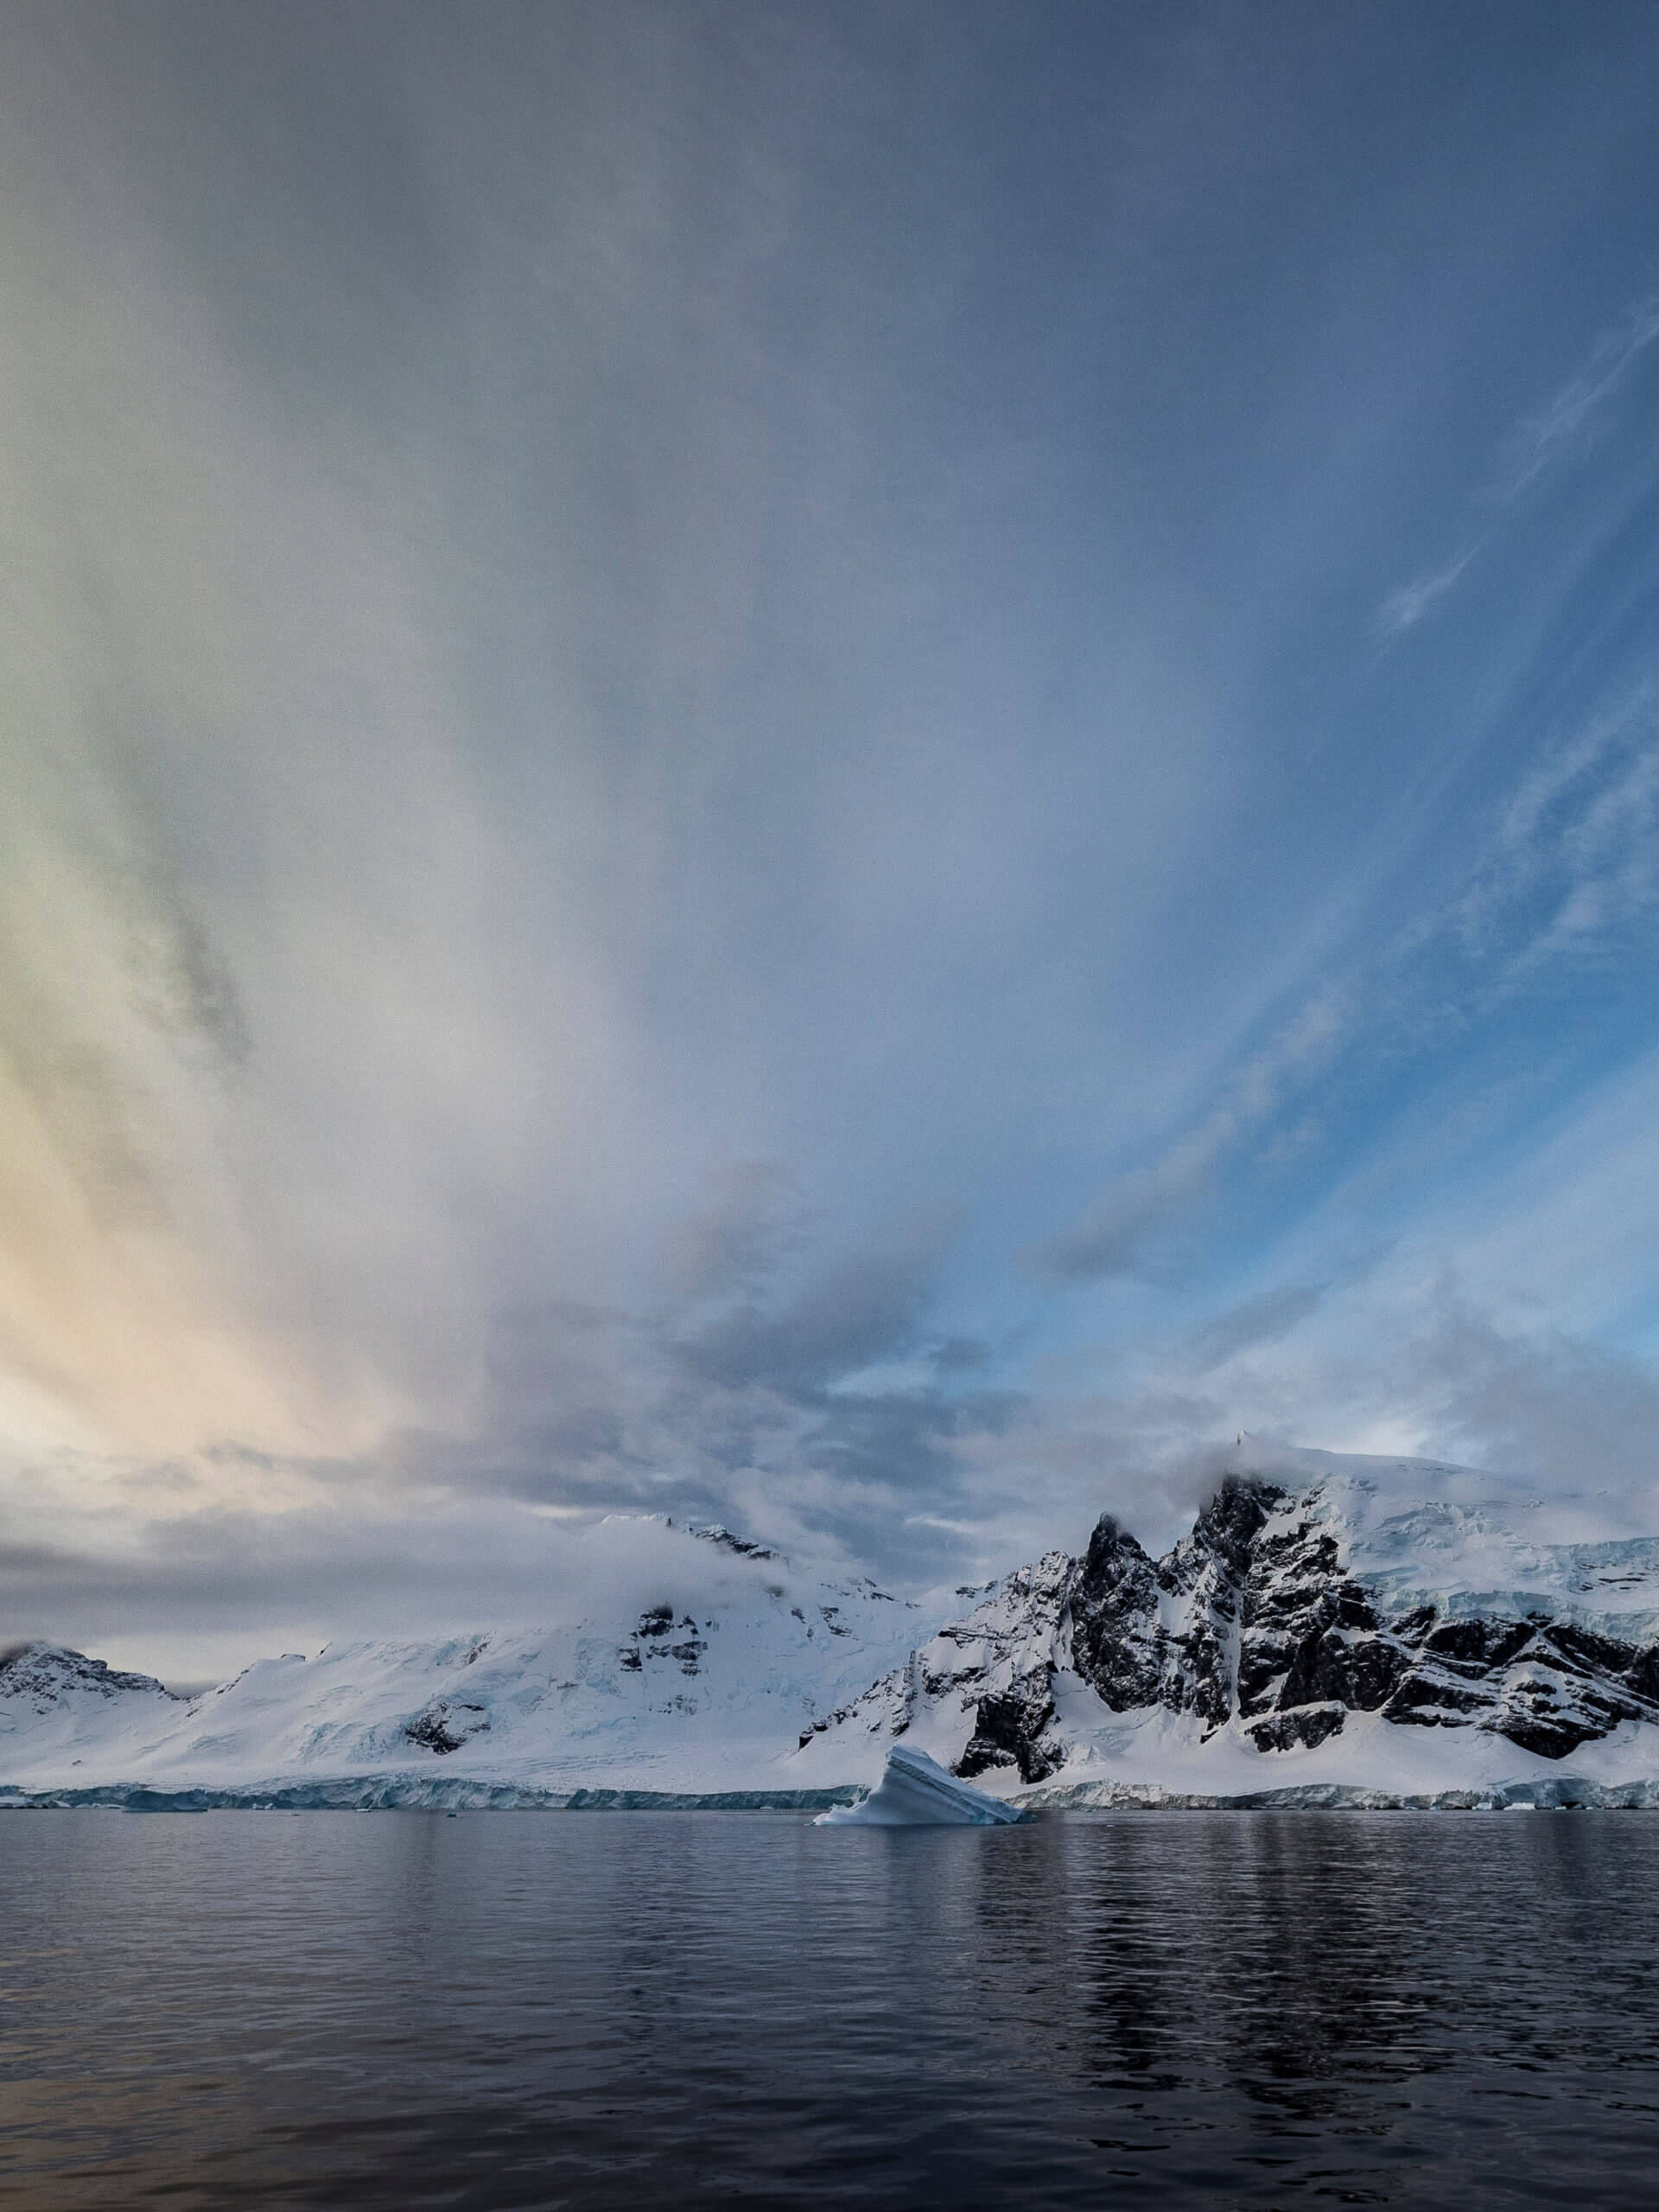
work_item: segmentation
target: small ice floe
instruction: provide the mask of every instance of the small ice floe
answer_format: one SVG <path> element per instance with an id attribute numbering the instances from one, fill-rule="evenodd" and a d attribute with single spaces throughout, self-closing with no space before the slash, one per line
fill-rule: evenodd
<path id="1" fill-rule="evenodd" d="M 891 1746 L 881 1781 L 868 1796 L 856 1805 L 834 1808 L 819 1817 L 815 1825 L 997 1825 L 1015 1823 L 1027 1817 L 1018 1809 L 957 1778 L 926 1755 L 899 1743 Z"/>

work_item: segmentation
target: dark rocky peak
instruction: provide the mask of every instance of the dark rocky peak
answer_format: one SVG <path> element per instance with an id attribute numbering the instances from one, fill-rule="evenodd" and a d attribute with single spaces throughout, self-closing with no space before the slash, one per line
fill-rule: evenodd
<path id="1" fill-rule="evenodd" d="M 1283 1488 L 1262 1478 L 1228 1473 L 1215 1494 L 1197 1515 L 1192 1541 L 1207 1550 L 1235 1580 L 1242 1580 L 1252 1565 L 1252 1548 L 1267 1521 L 1287 1498 Z"/>
<path id="2" fill-rule="evenodd" d="M 1117 1561 L 1124 1558 L 1146 1560 L 1147 1554 L 1136 1538 L 1126 1529 L 1109 1510 L 1100 1514 L 1082 1563 L 1084 1572 L 1091 1578 L 1111 1573 Z"/>
<path id="3" fill-rule="evenodd" d="M 738 1555 L 760 1560 L 779 1560 L 784 1556 L 775 1548 L 735 1534 L 721 1523 L 709 1524 L 692 1524 L 688 1531 L 693 1537 L 730 1551 Z"/>
<path id="4" fill-rule="evenodd" d="M 1069 1586 L 1070 1662 L 1111 1710 L 1122 1712 L 1160 1701 L 1163 1680 L 1163 1657 L 1158 1625 L 1159 1590 L 1157 1569 L 1140 1543 L 1108 1513 L 1098 1521 L 1084 1558 L 1074 1572 Z"/>
<path id="5" fill-rule="evenodd" d="M 1155 1560 L 1110 1512 L 1101 1516 L 1080 1559 L 1056 1554 L 967 1597 L 977 1600 L 893 1674 L 811 1734 L 849 1726 L 898 1735 L 925 1720 L 931 1744 L 961 1726 L 960 1775 L 1015 1767 L 1027 1783 L 1052 1774 L 1088 1743 L 1105 1716 L 1164 1712 L 1192 1717 L 1201 1742 L 1227 1727 L 1265 1754 L 1317 1746 L 1363 1713 L 1402 1728 L 1477 1728 L 1554 1759 L 1630 1720 L 1659 1725 L 1659 1613 L 1580 1614 L 1580 1596 L 1613 1578 L 1580 1573 L 1570 1587 L 1484 1595 L 1452 1580 L 1441 1535 L 1461 1530 L 1472 1509 L 1383 1503 L 1386 1573 L 1376 1571 L 1376 1484 L 1338 1471 L 1310 1478 L 1229 1475 L 1197 1514 L 1191 1532 Z M 1398 1532 L 1423 1524 L 1421 1581 Z"/>
<path id="6" fill-rule="evenodd" d="M 1287 1496 L 1277 1484 L 1230 1474 L 1198 1515 L 1192 1531 L 1155 1563 L 1109 1514 L 1097 1524 L 1071 1591 L 1071 1664 L 1111 1711 L 1122 1712 L 1160 1704 L 1174 1712 L 1194 1712 L 1211 1732 L 1232 1718 L 1236 1693 L 1236 1630 L 1258 1539 Z"/>
<path id="7" fill-rule="evenodd" d="M 1395 1636 L 1379 1636 L 1376 1616 L 1363 1588 L 1347 1576 L 1339 1540 L 1321 1517 L 1317 1491 L 1294 1500 L 1281 1494 L 1281 1509 L 1255 1540 L 1243 1591 L 1236 1684 L 1238 1710 L 1244 1716 L 1332 1700 L 1349 1709 L 1374 1711 L 1385 1704 L 1406 1666 Z"/>
<path id="8" fill-rule="evenodd" d="M 1157 1581 L 1165 1592 L 1179 1595 L 1203 1586 L 1219 1599 L 1226 1618 L 1234 1616 L 1235 1594 L 1250 1571 L 1255 1542 L 1268 1519 L 1286 1497 L 1281 1489 L 1256 1478 L 1229 1474 L 1213 1497 L 1198 1511 L 1192 1533 L 1180 1540 L 1157 1562 Z"/>
<path id="9" fill-rule="evenodd" d="M 31 1698 L 41 1709 L 78 1694 L 108 1698 L 130 1694 L 156 1696 L 184 1703 L 154 1677 L 111 1669 L 107 1663 L 67 1648 L 35 1642 L 13 1645 L 0 1652 L 0 1698 Z"/>
<path id="10" fill-rule="evenodd" d="M 1109 1512 L 1098 1520 L 1084 1558 L 1077 1564 L 1070 1584 L 1074 1618 L 1109 1611 L 1116 1613 L 1155 1602 L 1156 1574 L 1155 1566 L 1137 1540 Z"/>

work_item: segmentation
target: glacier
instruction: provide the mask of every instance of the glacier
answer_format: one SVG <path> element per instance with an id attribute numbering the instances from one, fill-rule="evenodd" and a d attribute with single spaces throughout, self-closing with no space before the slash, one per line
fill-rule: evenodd
<path id="1" fill-rule="evenodd" d="M 1056 1550 L 957 1599 L 914 1603 L 861 1578 L 812 1579 L 753 1539 L 646 1516 L 618 1516 L 589 1532 L 591 1608 L 582 1620 L 423 1640 L 350 1640 L 264 1661 L 195 1699 L 46 1643 L 0 1649 L 0 1807 L 86 1804 L 132 1808 L 771 1808 L 802 1815 L 897 1802 L 930 1770 L 982 1800 L 1033 1811 L 1224 1807 L 1659 1807 L 1659 1541 L 1627 1496 L 1548 1491 L 1529 1481 L 1434 1462 L 1283 1450 L 1234 1465 L 1173 1548 L 1155 1558 L 1109 1513 L 1077 1554 Z"/>

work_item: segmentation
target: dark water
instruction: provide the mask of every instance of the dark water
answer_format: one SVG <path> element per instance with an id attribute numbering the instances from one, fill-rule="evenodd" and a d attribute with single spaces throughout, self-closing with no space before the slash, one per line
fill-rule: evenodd
<path id="1" fill-rule="evenodd" d="M 0 2206 L 397 2207 L 988 2206 L 1650 2205 L 1659 2185 L 1659 1817 L 1636 1815 L 1122 1815 L 1003 1830 L 817 1831 L 799 1820 L 746 1815 L 165 1815 L 0 1814 Z"/>

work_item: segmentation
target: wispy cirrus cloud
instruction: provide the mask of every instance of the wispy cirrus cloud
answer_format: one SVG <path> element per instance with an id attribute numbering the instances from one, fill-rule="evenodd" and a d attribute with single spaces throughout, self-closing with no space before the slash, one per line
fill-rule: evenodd
<path id="1" fill-rule="evenodd" d="M 1646 681 L 1595 715 L 1585 728 L 1549 741 L 1510 797 L 1478 868 L 1438 919 L 1437 928 L 1486 979 L 1487 988 L 1513 989 L 1549 963 L 1612 944 L 1659 909 L 1659 691 Z"/>
<path id="2" fill-rule="evenodd" d="M 1208 1196 L 1224 1162 L 1262 1135 L 1318 1074 L 1335 1064 L 1351 1035 L 1361 1007 L 1346 988 L 1336 984 L 1315 993 L 1249 1058 L 1223 1088 L 1221 1098 L 1197 1128 L 1167 1146 L 1151 1162 L 1122 1178 L 1060 1235 L 1030 1245 L 1023 1255 L 1032 1271 L 1053 1283 L 1074 1285 L 1121 1276 L 1178 1280 L 1192 1262 L 1190 1241 L 1184 1232 L 1196 1206 Z M 1306 1142 L 1306 1132 L 1293 1133 L 1292 1151 Z"/>
<path id="3" fill-rule="evenodd" d="M 1190 1271 L 1203 1244 L 1202 1220 L 1230 1171 L 1273 1174 L 1318 1154 L 1331 1086 L 1346 1100 L 1360 1095 L 1377 1068 L 1418 1065 L 1424 1077 L 1453 1039 L 1572 965 L 1620 965 L 1659 925 L 1659 701 L 1644 682 L 1572 733 L 1546 741 L 1488 828 L 1483 850 L 1455 892 L 1377 950 L 1363 950 L 1346 976 L 1325 983 L 1242 1065 L 1202 1122 L 1113 1185 L 1064 1232 L 1030 1249 L 1027 1262 L 1050 1281 L 1074 1285 L 1119 1278 L 1172 1281 Z"/>
<path id="4" fill-rule="evenodd" d="M 1592 432 L 1599 417 L 1624 387 L 1643 355 L 1659 337 L 1659 293 L 1648 293 L 1633 302 L 1618 321 L 1597 337 L 1582 367 L 1559 389 L 1547 405 L 1518 423 L 1501 447 L 1501 474 L 1484 495 L 1508 506 L 1521 499 L 1540 477 Z M 1415 627 L 1451 592 L 1485 548 L 1489 537 L 1485 534 L 1454 558 L 1433 567 L 1384 597 L 1374 617 L 1376 634 L 1387 644 Z"/>
<path id="5" fill-rule="evenodd" d="M 1446 566 L 1429 572 L 1387 596 L 1379 608 L 1376 618 L 1377 632 L 1385 639 L 1394 639 L 1415 626 L 1459 580 L 1475 556 L 1473 549 Z"/>
<path id="6" fill-rule="evenodd" d="M 1632 302 L 1622 316 L 1598 337 L 1583 366 L 1561 386 L 1543 408 L 1518 424 L 1503 450 L 1504 470 L 1495 490 L 1504 499 L 1517 499 L 1536 478 L 1591 429 L 1596 419 L 1623 387 L 1639 360 L 1659 337 L 1659 292 L 1649 292 Z"/>

